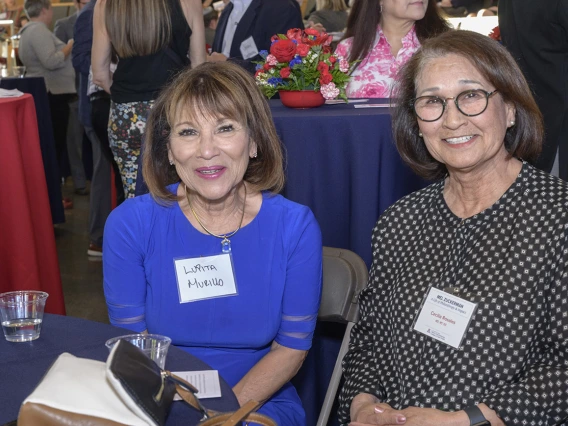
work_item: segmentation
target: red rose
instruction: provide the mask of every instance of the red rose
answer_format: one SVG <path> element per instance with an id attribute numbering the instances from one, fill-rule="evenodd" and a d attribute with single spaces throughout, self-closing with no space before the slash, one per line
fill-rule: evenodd
<path id="1" fill-rule="evenodd" d="M 300 41 L 301 39 L 302 34 L 302 30 L 298 28 L 294 28 L 287 31 L 286 35 L 288 39 L 293 40 Z"/>
<path id="2" fill-rule="evenodd" d="M 322 73 L 319 80 L 321 85 L 328 84 L 332 81 L 333 78 L 331 74 L 326 72 L 327 73 Z"/>
<path id="3" fill-rule="evenodd" d="M 274 42 L 280 39 L 278 35 L 273 35 L 271 38 L 271 42 Z"/>
<path id="4" fill-rule="evenodd" d="M 323 46 L 322 51 L 325 54 L 331 53 L 331 46 Z"/>
<path id="5" fill-rule="evenodd" d="M 329 66 L 324 62 L 320 61 L 317 66 L 317 69 L 320 73 L 325 74 L 329 72 Z"/>
<path id="6" fill-rule="evenodd" d="M 306 44 L 300 43 L 297 46 L 297 51 L 296 53 L 302 57 L 305 57 L 309 52 L 310 48 L 311 47 Z"/>
<path id="7" fill-rule="evenodd" d="M 333 36 L 329 35 L 328 36 L 325 32 L 323 35 L 322 33 L 322 37 L 328 37 L 323 41 L 323 45 L 326 46 L 330 46 L 333 40 Z"/>
<path id="8" fill-rule="evenodd" d="M 290 76 L 291 70 L 289 67 L 285 67 L 280 70 L 280 76 L 283 78 L 288 78 Z"/>
<path id="9" fill-rule="evenodd" d="M 270 49 L 270 53 L 276 57 L 279 62 L 288 62 L 294 58 L 297 48 L 297 44 L 289 40 L 279 40 L 272 44 Z"/>
<path id="10" fill-rule="evenodd" d="M 265 63 L 263 67 L 263 69 L 267 71 L 271 69 L 273 67 L 267 63 Z"/>
<path id="11" fill-rule="evenodd" d="M 337 60 L 337 58 L 336 57 L 332 55 L 332 56 L 329 57 L 329 60 L 331 64 L 335 64 Z"/>
<path id="12" fill-rule="evenodd" d="M 306 35 L 310 35 L 318 37 L 320 34 L 320 32 L 314 29 L 310 28 L 306 29 L 304 31 Z"/>

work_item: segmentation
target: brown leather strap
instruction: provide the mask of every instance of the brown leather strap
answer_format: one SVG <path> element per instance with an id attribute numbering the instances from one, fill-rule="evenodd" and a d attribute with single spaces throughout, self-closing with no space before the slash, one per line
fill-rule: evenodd
<path id="1" fill-rule="evenodd" d="M 170 371 L 165 371 L 169 376 L 175 379 L 176 383 L 176 389 L 181 398 L 195 409 L 201 412 L 205 412 L 209 418 L 199 424 L 201 426 L 235 426 L 243 421 L 255 423 L 264 426 L 279 426 L 271 419 L 264 415 L 253 412 L 261 405 L 255 401 L 249 401 L 238 410 L 234 412 L 224 413 L 220 413 L 206 409 L 195 395 L 198 391 L 195 387 L 188 382 L 178 376 L 173 375 Z M 191 389 L 192 391 L 186 390 Z"/>
<path id="2" fill-rule="evenodd" d="M 257 409 L 259 405 L 256 401 L 249 401 L 238 410 L 235 412 L 225 421 L 224 426 L 234 426 L 246 418 L 249 414 Z"/>
<path id="3" fill-rule="evenodd" d="M 234 413 L 227 413 L 218 415 L 199 423 L 199 426 L 225 426 L 234 425 L 237 423 L 226 423 Z M 275 421 L 264 415 L 257 413 L 251 413 L 245 418 L 241 419 L 241 421 L 249 422 L 264 426 L 278 426 Z"/>

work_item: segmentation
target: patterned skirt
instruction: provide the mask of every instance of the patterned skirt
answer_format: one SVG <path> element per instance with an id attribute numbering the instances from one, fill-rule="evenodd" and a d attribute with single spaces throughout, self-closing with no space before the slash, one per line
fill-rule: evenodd
<path id="1" fill-rule="evenodd" d="M 131 198 L 135 197 L 136 180 L 138 168 L 138 160 L 140 156 L 143 136 L 147 120 L 154 101 L 139 101 L 141 102 L 117 103 L 111 102 L 111 106 L 108 129 L 109 143 L 115 159 L 120 171 L 124 188 L 125 198 Z"/>

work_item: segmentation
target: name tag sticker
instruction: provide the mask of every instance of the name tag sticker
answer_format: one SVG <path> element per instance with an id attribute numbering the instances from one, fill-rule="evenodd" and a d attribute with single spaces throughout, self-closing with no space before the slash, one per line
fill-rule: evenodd
<path id="1" fill-rule="evenodd" d="M 231 257 L 229 253 L 218 255 L 196 258 L 178 259 L 174 259 L 174 264 L 176 273 L 180 303 L 192 302 L 206 299 L 238 295 Z"/>
<path id="2" fill-rule="evenodd" d="M 250 59 L 259 54 L 259 52 L 254 40 L 252 36 L 250 36 L 241 43 L 240 50 L 242 56 L 244 60 Z"/>
<path id="3" fill-rule="evenodd" d="M 466 333 L 468 327 L 477 307 L 477 304 L 438 289 L 432 286 L 424 302 L 421 310 L 414 324 L 414 330 L 420 332 L 457 349 L 459 348 Z"/>

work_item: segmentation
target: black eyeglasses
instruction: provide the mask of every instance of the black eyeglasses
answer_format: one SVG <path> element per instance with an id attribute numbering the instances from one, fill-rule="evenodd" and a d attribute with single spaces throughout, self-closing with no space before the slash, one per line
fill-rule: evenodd
<path id="1" fill-rule="evenodd" d="M 455 97 L 442 98 L 438 96 L 422 96 L 417 98 L 412 101 L 413 108 L 416 115 L 419 119 L 425 122 L 432 122 L 441 118 L 447 106 L 447 101 L 453 99 L 458 110 L 464 115 L 470 117 L 476 116 L 481 114 L 486 110 L 490 97 L 497 92 L 497 89 L 491 92 L 480 89 L 475 89 L 462 92 Z"/>

